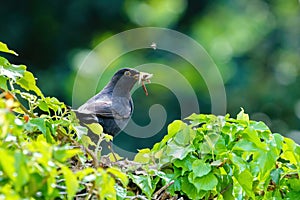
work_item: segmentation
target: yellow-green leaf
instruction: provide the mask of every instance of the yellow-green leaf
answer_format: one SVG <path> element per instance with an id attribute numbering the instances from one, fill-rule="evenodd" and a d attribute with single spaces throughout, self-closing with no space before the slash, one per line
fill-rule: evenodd
<path id="1" fill-rule="evenodd" d="M 97 123 L 94 123 L 90 124 L 86 124 L 87 127 L 94 133 L 98 135 L 101 135 L 103 133 L 103 129 L 101 125 Z"/>
<path id="2" fill-rule="evenodd" d="M 19 55 L 14 51 L 9 49 L 5 43 L 1 42 L 0 43 L 0 51 L 3 52 L 13 54 L 17 56 Z"/>
<path id="3" fill-rule="evenodd" d="M 79 186 L 78 181 L 76 176 L 69 168 L 65 166 L 61 166 L 62 171 L 64 176 L 67 190 L 67 196 L 68 200 L 72 200 L 75 195 Z"/>
<path id="4" fill-rule="evenodd" d="M 16 83 L 22 87 L 24 89 L 28 91 L 30 90 L 35 92 L 38 95 L 42 97 L 43 96 L 40 90 L 36 85 L 36 81 L 32 73 L 28 71 L 25 71 L 23 77 L 22 76 L 19 80 L 18 79 Z"/>
<path id="5" fill-rule="evenodd" d="M 110 173 L 116 178 L 120 180 L 124 187 L 126 187 L 128 183 L 128 177 L 125 175 L 127 174 L 125 174 L 118 169 L 114 167 L 110 167 L 112 168 L 108 168 L 106 171 L 109 173 Z"/>

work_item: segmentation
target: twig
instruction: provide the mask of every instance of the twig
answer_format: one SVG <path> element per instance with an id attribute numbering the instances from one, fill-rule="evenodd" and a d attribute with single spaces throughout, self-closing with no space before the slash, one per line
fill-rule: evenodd
<path id="1" fill-rule="evenodd" d="M 147 198 L 141 195 L 138 195 L 134 196 L 127 196 L 124 198 L 132 200 L 138 199 L 145 200 L 149 200 Z"/>
<path id="2" fill-rule="evenodd" d="M 171 181 L 167 184 L 162 187 L 157 191 L 154 193 L 153 198 L 153 199 L 157 199 L 157 198 L 160 194 L 161 193 L 165 190 L 171 185 L 174 184 L 175 181 L 173 180 Z"/>
<path id="3" fill-rule="evenodd" d="M 231 183 L 227 185 L 220 193 L 221 194 L 225 193 L 228 189 L 232 187 L 234 185 Z"/>

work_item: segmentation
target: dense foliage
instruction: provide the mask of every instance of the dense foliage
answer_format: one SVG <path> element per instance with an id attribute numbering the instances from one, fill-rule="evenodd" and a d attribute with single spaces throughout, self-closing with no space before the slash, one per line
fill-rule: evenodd
<path id="1" fill-rule="evenodd" d="M 236 119 L 225 116 L 194 114 L 187 118 L 185 122 L 177 120 L 169 125 L 167 135 L 151 149 L 142 149 L 136 156 L 135 161 L 121 160 L 113 162 L 101 155 L 101 151 L 91 151 L 87 147 L 91 143 L 86 136 L 87 129 L 79 125 L 77 119 L 68 107 L 54 97 L 45 97 L 36 85 L 36 81 L 32 73 L 26 70 L 26 66 L 12 64 L 4 58 L 0 56 L 0 86 L 2 91 L 0 101 L 0 199 L 65 199 L 97 197 L 99 199 L 177 199 L 181 197 L 193 199 L 269 199 L 273 197 L 277 199 L 296 199 L 300 194 L 300 147 L 292 140 L 277 134 L 272 134 L 268 127 L 262 122 L 251 121 L 242 109 Z M 101 126 L 92 124 L 88 126 L 104 140 L 112 139 L 102 132 Z M 0 51 L 15 54 L 4 44 L 0 42 Z"/>
<path id="2" fill-rule="evenodd" d="M 160 170 L 166 174 L 164 175 L 175 182 L 167 190 L 173 194 L 178 193 L 187 195 L 190 199 L 211 199 L 218 197 L 217 199 L 270 199 L 275 196 L 278 199 L 296 199 L 300 192 L 300 182 L 299 178 L 300 168 L 300 148 L 293 140 L 284 137 L 279 134 L 272 134 L 267 126 L 262 122 L 251 121 L 246 113 L 242 110 L 238 115 L 236 119 L 230 118 L 228 114 L 225 117 L 212 115 L 194 114 L 187 118 L 188 124 L 178 120 L 169 125 L 168 129 L 168 133 L 161 142 L 155 144 L 151 150 L 147 149 L 142 150 L 135 159 L 145 162 L 156 164 Z"/>
<path id="3" fill-rule="evenodd" d="M 299 0 L 216 0 L 212 1 L 204 0 L 118 0 L 112 1 L 84 0 L 68 1 L 68 3 L 58 0 L 30 1 L 9 0 L 1 2 L 0 11 L 0 30 L 1 40 L 8 44 L 14 49 L 18 49 L 20 56 L 8 58 L 13 63 L 26 63 L 40 80 L 39 87 L 47 96 L 54 96 L 69 105 L 76 106 L 72 101 L 74 79 L 79 67 L 87 54 L 99 44 L 111 36 L 130 29 L 144 27 L 163 27 L 178 31 L 192 38 L 204 47 L 217 65 L 224 81 L 227 99 L 227 112 L 233 115 L 239 111 L 239 107 L 243 106 L 252 119 L 265 122 L 272 131 L 283 133 L 292 137 L 299 143 L 300 117 L 300 64 L 299 48 L 300 23 Z M 107 83 L 107 79 L 120 67 L 134 67 L 147 63 L 159 63 L 172 67 L 184 76 L 193 88 L 197 95 L 202 113 L 212 113 L 210 95 L 201 75 L 195 73 L 195 68 L 190 63 L 171 52 L 161 51 L 158 43 L 156 51 L 140 50 L 123 55 L 107 66 L 102 63 L 103 57 L 110 57 L 111 53 L 122 52 L 123 44 L 117 42 L 107 47 L 104 53 L 95 55 L 98 62 L 97 67 L 105 70 L 107 76 L 99 81 L 98 91 Z M 181 115 L 177 100 L 169 89 L 152 84 L 148 88 L 152 98 L 144 98 L 142 91 L 134 93 L 133 99 L 143 99 L 135 108 L 140 111 L 135 113 L 133 117 L 135 123 L 145 125 L 149 123 L 148 117 L 143 117 L 153 102 L 163 105 L 168 114 L 167 123 L 155 137 L 134 139 L 120 134 L 113 142 L 122 144 L 124 140 L 128 141 L 125 149 L 133 151 L 150 146 L 161 139 L 166 131 L 167 125 L 176 119 L 180 119 Z M 83 95 L 76 100 L 82 103 L 93 95 Z M 90 85 L 81 88 L 82 95 Z M 193 97 L 184 91 L 185 98 Z M 156 74 L 163 73 L 163 70 L 157 70 Z M 172 76 L 163 78 L 174 80 Z M 181 84 L 175 87 L 182 88 Z"/>

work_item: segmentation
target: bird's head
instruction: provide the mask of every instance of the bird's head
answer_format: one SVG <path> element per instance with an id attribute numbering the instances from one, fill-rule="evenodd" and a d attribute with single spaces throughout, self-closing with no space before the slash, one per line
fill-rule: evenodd
<path id="1" fill-rule="evenodd" d="M 106 87 L 111 88 L 113 88 L 115 95 L 124 95 L 129 94 L 130 91 L 133 87 L 136 82 L 141 83 L 146 94 L 147 95 L 148 94 L 146 89 L 145 88 L 144 82 L 150 82 L 150 78 L 154 75 L 152 74 L 138 71 L 138 70 L 131 68 L 122 68 L 116 72 L 109 83 Z"/>

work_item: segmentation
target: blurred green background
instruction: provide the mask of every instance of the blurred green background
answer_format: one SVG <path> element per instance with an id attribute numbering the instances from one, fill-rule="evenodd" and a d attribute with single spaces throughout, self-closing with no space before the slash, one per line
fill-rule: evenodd
<path id="1" fill-rule="evenodd" d="M 90 50 L 109 37 L 123 31 L 139 27 L 155 26 L 173 29 L 192 37 L 204 47 L 217 65 L 224 81 L 227 98 L 227 112 L 234 116 L 239 112 L 242 106 L 253 120 L 262 120 L 274 131 L 290 136 L 300 142 L 300 76 L 300 16 L 299 1 L 295 0 L 284 1 L 280 0 L 217 0 L 213 1 L 203 0 L 151 0 L 147 1 L 133 0 L 118 0 L 110 1 L 106 0 L 40 1 L 35 0 L 27 1 L 12 0 L 0 3 L 0 40 L 19 53 L 18 57 L 6 55 L 12 63 L 21 64 L 26 64 L 38 79 L 38 84 L 46 96 L 55 96 L 71 106 L 74 80 L 78 67 Z M 201 76 L 195 75 L 195 71 L 191 65 L 183 59 L 171 53 L 158 50 L 145 49 L 129 53 L 121 57 L 112 63 L 107 73 L 100 82 L 98 87 L 99 91 L 115 70 L 121 67 L 137 66 L 146 63 L 159 63 L 173 67 L 186 77 L 197 94 L 201 113 L 211 113 L 210 96 Z M 160 104 L 164 106 L 168 115 L 166 121 L 170 122 L 181 117 L 178 102 L 174 94 L 165 87 L 157 84 L 149 84 L 148 88 L 150 95 L 146 98 L 141 88 L 137 89 L 132 96 L 135 101 L 135 112 L 133 118 L 138 125 L 147 125 L 149 121 L 148 111 L 150 106 L 154 104 Z M 126 140 L 124 148 L 131 151 L 138 148 L 148 147 L 161 139 L 166 131 L 166 125 L 158 134 L 149 138 L 135 138 L 122 134 L 115 139 L 116 144 L 122 144 Z M 117 46 L 107 50 L 106 54 L 116 50 Z M 79 100 L 83 102 L 90 97 L 84 96 Z"/>

